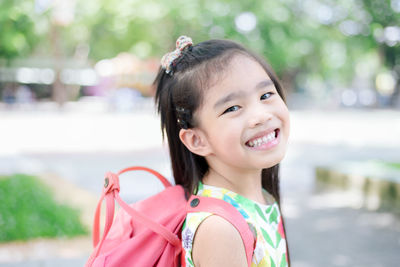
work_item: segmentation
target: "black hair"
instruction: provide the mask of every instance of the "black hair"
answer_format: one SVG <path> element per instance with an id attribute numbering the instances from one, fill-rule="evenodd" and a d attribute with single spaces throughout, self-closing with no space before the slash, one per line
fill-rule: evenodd
<path id="1" fill-rule="evenodd" d="M 160 68 L 153 84 L 156 90 L 155 97 L 158 112 L 161 117 L 161 126 L 163 137 L 167 136 L 174 179 L 176 184 L 184 187 L 187 197 L 196 193 L 199 182 L 209 169 L 206 159 L 191 152 L 181 141 L 179 137 L 180 128 L 191 128 L 196 127 L 196 121 L 193 114 L 202 104 L 204 92 L 223 74 L 234 55 L 244 55 L 258 62 L 266 72 L 273 83 L 280 97 L 285 101 L 282 86 L 276 74 L 265 60 L 236 42 L 229 40 L 219 40 L 215 39 L 202 42 L 195 45 L 186 47 L 182 52 L 181 56 L 171 63 L 171 73 L 166 73 L 165 69 Z M 262 187 L 273 195 L 280 207 L 279 172 L 279 164 L 262 170 Z"/>

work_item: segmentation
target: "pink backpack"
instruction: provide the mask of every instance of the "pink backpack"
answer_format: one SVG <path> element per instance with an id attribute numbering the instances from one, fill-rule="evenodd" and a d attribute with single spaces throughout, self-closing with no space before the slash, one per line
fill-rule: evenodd
<path id="1" fill-rule="evenodd" d="M 143 167 L 131 167 L 122 170 L 116 174 L 110 172 L 106 173 L 103 191 L 95 213 L 93 229 L 93 242 L 94 250 L 84 267 L 122 267 L 126 266 L 145 267 L 157 266 L 164 267 L 179 267 L 182 254 L 181 229 L 188 212 L 195 212 L 204 211 L 213 213 L 226 219 L 239 231 L 245 246 L 248 266 L 251 265 L 255 239 L 248 225 L 242 215 L 229 203 L 215 198 L 192 195 L 189 200 L 186 200 L 183 188 L 179 186 L 172 186 L 169 181 L 156 171 Z M 119 174 L 134 170 L 143 170 L 154 174 L 163 184 L 166 188 L 161 192 L 142 201 L 129 205 L 120 199 Z M 100 232 L 100 209 L 104 198 L 106 202 L 106 219 L 102 238 L 99 240 Z M 121 207 L 114 220 L 115 199 Z"/>

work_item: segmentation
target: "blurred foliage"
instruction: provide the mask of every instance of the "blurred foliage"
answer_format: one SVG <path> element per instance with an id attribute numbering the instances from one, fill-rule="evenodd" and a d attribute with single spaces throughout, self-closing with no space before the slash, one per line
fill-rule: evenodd
<path id="1" fill-rule="evenodd" d="M 368 161 L 368 164 L 374 165 L 381 168 L 388 169 L 393 169 L 397 171 L 400 171 L 400 162 L 391 161 L 379 160 L 370 160 L 372 161 Z M 399 178 L 400 180 L 400 177 Z"/>
<path id="2" fill-rule="evenodd" d="M 301 87 L 305 82 L 304 75 L 310 75 L 315 80 L 323 82 L 329 87 L 330 82 L 339 83 L 350 83 L 356 72 L 365 72 L 362 65 L 369 65 L 376 74 L 382 68 L 392 70 L 395 65 L 400 65 L 400 44 L 389 45 L 381 39 L 386 26 L 400 26 L 399 0 L 307 0 L 303 1 L 293 0 L 268 1 L 208 0 L 178 1 L 132 0 L 71 0 L 73 21 L 63 25 L 55 23 L 55 11 L 51 4 L 39 12 L 33 12 L 27 8 L 35 3 L 46 1 L 18 0 L 1 2 L 0 29 L 0 57 L 10 58 L 17 55 L 24 56 L 34 48 L 37 38 L 41 37 L 37 50 L 47 54 L 50 45 L 48 36 L 56 26 L 62 41 L 62 53 L 65 58 L 71 57 L 82 44 L 90 48 L 89 59 L 96 61 L 101 59 L 114 57 L 119 53 L 124 51 L 131 52 L 143 58 L 154 56 L 160 57 L 168 51 L 172 50 L 177 37 L 183 34 L 191 36 L 195 43 L 212 38 L 227 38 L 236 40 L 255 51 L 265 56 L 279 75 L 285 79 Z M 250 12 L 257 20 L 257 26 L 248 32 L 238 29 L 235 20 L 245 12 Z M 33 27 L 32 17 L 36 17 L 40 27 Z M 36 35 L 34 31 L 40 28 L 41 32 Z M 47 26 L 42 22 L 47 18 Z M 2 30 L 4 26 L 8 27 L 6 31 Z M 47 1 L 53 3 L 62 1 Z M 394 4 L 399 10 L 395 11 Z"/>
<path id="3" fill-rule="evenodd" d="M 35 16 L 32 12 L 34 5 L 34 1 L 15 0 L 11 1 L 0 1 L 0 58 L 4 58 L 7 62 L 16 57 L 28 56 L 38 41 L 38 39 L 34 25 Z"/>
<path id="4" fill-rule="evenodd" d="M 25 240 L 38 237 L 56 237 L 71 236 L 87 234 L 87 230 L 81 224 L 78 211 L 67 206 L 58 204 L 54 200 L 50 190 L 35 177 L 21 174 L 17 174 L 10 176 L 0 177 L 0 242 L 16 240 Z"/>
<path id="5" fill-rule="evenodd" d="M 400 170 L 400 162 L 384 162 L 382 163 L 390 167 Z"/>

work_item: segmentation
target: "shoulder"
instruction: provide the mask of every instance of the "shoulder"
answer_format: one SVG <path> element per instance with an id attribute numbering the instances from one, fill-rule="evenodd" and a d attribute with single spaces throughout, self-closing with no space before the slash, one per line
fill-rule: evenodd
<path id="1" fill-rule="evenodd" d="M 205 219 L 199 226 L 196 233 L 193 243 L 193 259 L 196 267 L 230 266 L 235 267 L 242 267 L 247 266 L 247 263 L 244 245 L 241 236 L 234 226 L 220 216 L 212 215 Z"/>

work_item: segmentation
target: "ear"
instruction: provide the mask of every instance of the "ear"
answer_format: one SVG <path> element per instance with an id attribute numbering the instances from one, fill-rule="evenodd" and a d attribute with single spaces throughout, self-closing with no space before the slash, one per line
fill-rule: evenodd
<path id="1" fill-rule="evenodd" d="M 191 128 L 189 129 L 181 129 L 179 133 L 179 137 L 182 142 L 188 149 L 190 151 L 195 154 L 205 157 L 211 153 L 211 148 L 207 140 L 206 135 L 199 129 L 195 128 Z"/>

